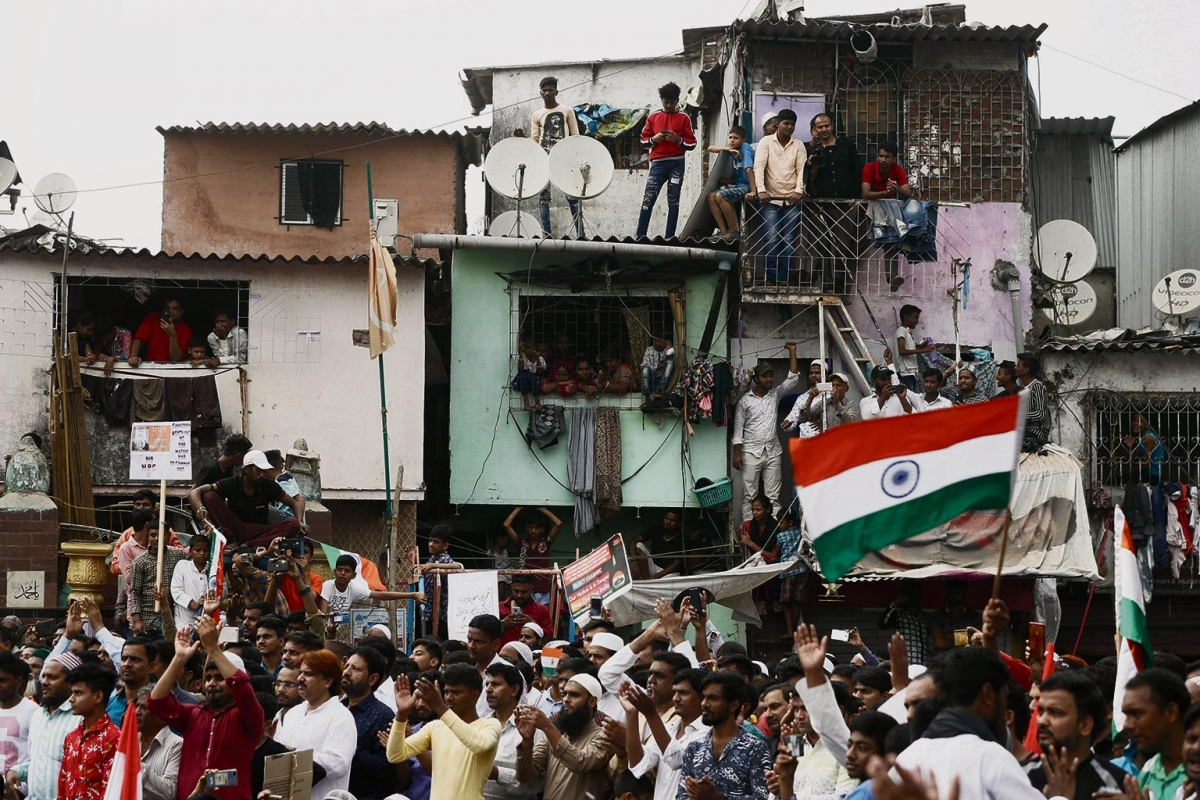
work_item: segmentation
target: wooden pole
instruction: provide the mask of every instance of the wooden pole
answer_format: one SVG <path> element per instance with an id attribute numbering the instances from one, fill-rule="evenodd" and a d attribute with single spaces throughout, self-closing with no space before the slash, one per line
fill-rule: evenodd
<path id="1" fill-rule="evenodd" d="M 1012 517 L 1010 508 L 1006 508 L 1001 534 L 1000 553 L 992 590 L 991 599 L 999 599 L 999 594 L 1002 574 L 1008 541 L 1008 533 Z"/>
<path id="2" fill-rule="evenodd" d="M 158 532 L 156 578 L 156 584 L 161 594 L 162 588 L 165 539 L 166 534 L 165 521 L 166 505 L 165 501 L 166 485 L 166 479 L 162 477 L 160 481 L 159 496 L 159 509 Z M 162 612 L 162 602 L 156 598 L 155 607 L 156 612 Z"/>

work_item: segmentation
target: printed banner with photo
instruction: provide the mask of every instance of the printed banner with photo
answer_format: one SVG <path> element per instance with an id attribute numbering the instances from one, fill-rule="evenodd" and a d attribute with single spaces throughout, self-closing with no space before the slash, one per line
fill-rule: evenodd
<path id="1" fill-rule="evenodd" d="M 130 448 L 130 479 L 135 480 L 192 480 L 192 458 L 191 421 L 133 423 L 131 427 Z"/>
<path id="2" fill-rule="evenodd" d="M 622 596 L 633 588 L 632 577 L 622 536 L 617 534 L 587 555 L 561 570 L 571 615 L 578 622 L 587 618 L 592 596 L 599 596 L 604 602 Z"/>

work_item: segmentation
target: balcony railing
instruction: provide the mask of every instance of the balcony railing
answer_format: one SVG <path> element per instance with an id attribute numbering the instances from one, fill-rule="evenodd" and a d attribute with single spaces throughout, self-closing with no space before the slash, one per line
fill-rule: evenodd
<path id="1" fill-rule="evenodd" d="M 876 240 L 875 221 L 882 214 L 877 204 L 865 200 L 805 199 L 795 204 L 745 202 L 742 215 L 742 289 L 746 299 L 780 303 L 790 299 L 833 294 L 897 295 L 916 298 L 942 296 L 954 286 L 956 265 L 967 259 L 969 250 L 963 229 L 965 204 L 942 204 L 936 213 L 934 247 L 926 247 L 918 257 L 910 258 L 909 251 L 923 249 L 912 237 L 897 243 Z"/>

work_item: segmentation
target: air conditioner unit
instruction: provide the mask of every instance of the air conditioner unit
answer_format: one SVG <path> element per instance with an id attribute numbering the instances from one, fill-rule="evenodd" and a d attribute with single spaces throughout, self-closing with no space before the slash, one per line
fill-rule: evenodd
<path id="1" fill-rule="evenodd" d="M 378 199 L 374 201 L 374 214 L 377 233 L 380 240 L 385 247 L 394 252 L 396 251 L 396 241 L 399 233 L 398 200 Z"/>

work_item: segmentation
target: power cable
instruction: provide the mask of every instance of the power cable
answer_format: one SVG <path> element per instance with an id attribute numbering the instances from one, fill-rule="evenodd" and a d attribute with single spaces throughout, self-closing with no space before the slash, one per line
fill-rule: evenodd
<path id="1" fill-rule="evenodd" d="M 1195 98 L 1186 96 L 1173 91 L 1124 74 L 1098 63 L 1067 52 L 1042 42 L 1041 46 L 1092 66 L 1138 84 L 1182 99 L 1190 103 L 1195 102 Z"/>

